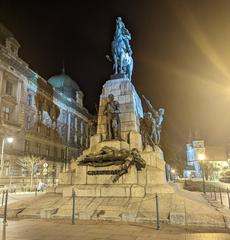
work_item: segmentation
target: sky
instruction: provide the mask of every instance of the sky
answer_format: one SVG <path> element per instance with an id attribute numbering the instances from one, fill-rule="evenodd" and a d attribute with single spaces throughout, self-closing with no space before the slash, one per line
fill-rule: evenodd
<path id="1" fill-rule="evenodd" d="M 78 84 L 85 95 L 84 102 L 85 106 L 93 113 L 95 104 L 99 103 L 99 97 L 103 84 L 108 80 L 113 72 L 111 63 L 107 61 L 105 56 L 111 53 L 111 43 L 115 29 L 115 18 L 120 15 L 132 36 L 131 45 L 134 60 L 133 83 L 139 95 L 144 94 L 152 103 L 155 108 L 163 107 L 166 109 L 165 116 L 165 121 L 162 129 L 164 138 L 184 146 L 188 141 L 189 132 L 198 129 L 202 138 L 210 145 L 223 145 L 229 140 L 230 128 L 230 16 L 230 0 L 203 0 L 179 1 L 175 0 L 143 1 L 86 1 L 46 1 L 21 1 L 0 0 L 0 21 L 12 31 L 21 45 L 20 54 L 21 58 L 27 62 L 33 70 L 46 79 L 61 72 L 62 62 L 64 61 L 67 74 Z"/>

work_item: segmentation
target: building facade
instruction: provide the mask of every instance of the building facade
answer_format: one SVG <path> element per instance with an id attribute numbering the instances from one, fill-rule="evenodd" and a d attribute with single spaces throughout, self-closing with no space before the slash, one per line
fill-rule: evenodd
<path id="1" fill-rule="evenodd" d="M 55 75 L 47 80 L 43 78 L 37 73 L 30 69 L 29 65 L 20 58 L 18 54 L 20 45 L 11 33 L 2 25 L 0 25 L 0 123 L 0 134 L 2 149 L 1 159 L 2 175 L 20 176 L 24 173 L 17 163 L 17 159 L 32 155 L 40 157 L 46 161 L 51 171 L 56 175 L 61 171 L 67 169 L 70 160 L 79 156 L 82 151 L 88 147 L 88 127 L 91 116 L 83 105 L 83 94 L 78 85 L 66 74 L 64 68 L 60 75 Z M 10 136 L 14 138 L 14 142 L 10 144 L 5 141 L 3 147 L 3 140 Z"/>
<path id="2" fill-rule="evenodd" d="M 187 163 L 183 174 L 185 178 L 199 178 L 203 176 L 202 170 L 203 168 L 206 179 L 213 180 L 218 180 L 226 170 L 229 170 L 230 166 L 230 161 L 228 157 L 227 151 L 225 146 L 205 146 L 205 144 L 204 140 L 194 140 L 191 144 L 187 144 L 186 147 Z M 201 154 L 205 156 L 204 157 L 201 164 L 201 160 L 199 158 L 200 153 Z"/>
<path id="3" fill-rule="evenodd" d="M 191 142 L 193 143 L 186 144 L 186 160 L 187 160 L 185 169 L 183 174 L 185 178 L 196 177 L 200 177 L 201 175 L 199 159 L 199 154 L 205 154 L 205 151 L 204 140 L 195 140 Z"/>

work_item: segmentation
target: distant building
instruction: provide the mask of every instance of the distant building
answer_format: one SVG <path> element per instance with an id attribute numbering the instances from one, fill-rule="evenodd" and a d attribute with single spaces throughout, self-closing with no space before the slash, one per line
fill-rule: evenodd
<path id="1" fill-rule="evenodd" d="M 3 175 L 22 175 L 23 171 L 16 163 L 17 159 L 29 155 L 34 155 L 42 157 L 48 164 L 54 175 L 58 174 L 62 169 L 66 169 L 71 158 L 76 158 L 80 154 L 82 150 L 88 147 L 88 129 L 90 116 L 87 110 L 83 105 L 83 94 L 78 85 L 66 74 L 63 68 L 61 75 L 55 75 L 47 80 L 43 78 L 37 73 L 30 69 L 28 64 L 21 59 L 18 54 L 20 45 L 14 37 L 4 26 L 0 24 L 0 122 L 0 145 L 4 137 L 12 136 L 15 140 L 13 144 L 5 144 L 3 160 L 4 162 Z"/>
<path id="2" fill-rule="evenodd" d="M 208 178 L 211 180 L 216 180 L 220 178 L 224 170 L 229 168 L 230 167 L 230 163 L 225 146 L 205 146 L 204 140 L 196 140 L 191 143 L 192 144 L 187 144 L 186 147 L 187 163 L 183 174 L 185 178 L 197 178 L 202 177 L 202 174 L 201 163 L 199 159 L 199 155 L 201 154 L 205 154 L 205 158 L 203 161 L 205 172 L 206 178 Z"/>
<path id="3" fill-rule="evenodd" d="M 205 151 L 204 140 L 195 140 L 190 143 L 186 145 L 186 158 L 187 162 L 186 165 L 183 176 L 187 178 L 194 177 L 199 177 L 201 176 L 199 158 L 199 154 L 205 154 Z"/>

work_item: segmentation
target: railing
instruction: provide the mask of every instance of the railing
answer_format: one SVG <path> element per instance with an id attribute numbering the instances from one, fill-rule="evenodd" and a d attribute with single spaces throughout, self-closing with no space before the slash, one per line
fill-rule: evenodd
<path id="1" fill-rule="evenodd" d="M 218 186 L 220 187 L 209 185 L 209 189 L 208 190 L 210 191 L 208 191 L 210 195 L 211 199 L 213 199 L 218 202 L 222 205 L 224 205 L 228 207 L 230 210 L 230 192 L 229 188 L 225 188 Z"/>

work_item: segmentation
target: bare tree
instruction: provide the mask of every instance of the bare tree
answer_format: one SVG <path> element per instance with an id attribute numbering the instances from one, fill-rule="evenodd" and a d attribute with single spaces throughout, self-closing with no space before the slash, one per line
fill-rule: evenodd
<path id="1" fill-rule="evenodd" d="M 33 185 L 33 176 L 38 170 L 40 166 L 42 166 L 45 161 L 41 158 L 33 155 L 29 155 L 22 158 L 19 158 L 16 162 L 17 164 L 25 170 L 27 170 L 30 174 L 30 189 L 32 189 Z"/>

